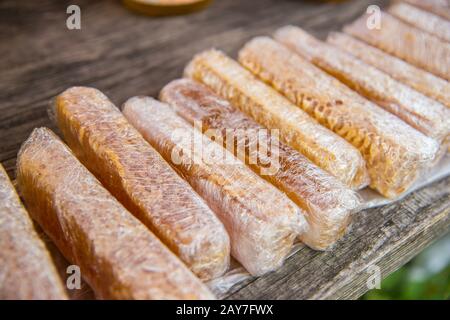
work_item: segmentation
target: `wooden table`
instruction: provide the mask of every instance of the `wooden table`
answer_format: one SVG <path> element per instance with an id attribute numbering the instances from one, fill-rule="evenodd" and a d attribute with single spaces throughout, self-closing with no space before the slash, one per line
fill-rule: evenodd
<path id="1" fill-rule="evenodd" d="M 280 0 L 217 0 L 205 11 L 188 16 L 165 18 L 151 18 L 134 14 L 128 11 L 117 1 L 91 1 L 87 0 L 67 1 L 54 0 L 28 1 L 3 0 L 0 4 L 0 160 L 12 177 L 16 153 L 20 145 L 35 127 L 48 126 L 55 129 L 47 117 L 46 108 L 50 99 L 68 87 L 75 85 L 93 86 L 103 91 L 118 105 L 133 95 L 156 95 L 167 82 L 180 76 L 185 64 L 196 52 L 211 47 L 217 47 L 234 56 L 239 48 L 253 36 L 272 33 L 278 27 L 288 24 L 300 25 L 319 37 L 323 37 L 331 30 L 337 30 L 360 15 L 371 4 L 386 5 L 387 1 L 363 0 L 348 1 L 342 4 L 322 4 L 318 1 Z M 280 270 L 263 277 L 247 281 L 235 287 L 227 297 L 248 299 L 263 298 L 297 299 L 302 298 L 357 298 L 367 291 L 366 281 L 370 275 L 371 266 L 376 265 L 381 269 L 383 277 L 398 269 L 433 241 L 448 232 L 450 223 L 450 176 L 415 193 L 398 203 L 376 209 L 366 210 L 356 215 L 351 232 L 330 252 L 317 252 L 304 248 L 288 259 Z M 66 9 L 69 4 L 78 4 L 81 8 L 81 30 L 67 30 L 66 25 Z"/>

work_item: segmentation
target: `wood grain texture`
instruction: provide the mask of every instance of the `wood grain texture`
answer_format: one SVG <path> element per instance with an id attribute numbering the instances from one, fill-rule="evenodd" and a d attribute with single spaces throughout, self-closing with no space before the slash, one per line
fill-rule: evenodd
<path id="1" fill-rule="evenodd" d="M 180 76 L 185 65 L 196 52 L 212 47 L 218 47 L 234 57 L 239 48 L 253 36 L 270 34 L 279 27 L 288 24 L 298 25 L 322 39 L 332 30 L 337 30 L 360 15 L 370 4 L 387 5 L 387 0 L 355 0 L 337 4 L 329 4 L 316 1 L 286 0 L 216 0 L 207 10 L 186 16 L 163 18 L 151 18 L 131 13 L 115 0 L 92 1 L 86 0 L 65 1 L 56 0 L 24 1 L 4 0 L 0 3 L 0 130 L 0 161 L 13 177 L 16 154 L 20 145 L 36 126 L 46 126 L 55 129 L 45 113 L 50 99 L 70 86 L 77 85 L 93 86 L 103 91 L 118 105 L 133 95 L 156 95 L 165 84 Z M 367 267 L 376 262 L 386 275 L 403 265 L 432 241 L 449 230 L 450 177 L 415 193 L 401 202 L 379 209 L 372 209 L 358 213 L 352 230 L 332 251 L 323 253 L 304 248 L 290 258 L 281 269 L 264 277 L 248 281 L 233 288 L 227 298 L 356 298 L 366 291 Z M 66 25 L 66 9 L 72 3 L 81 7 L 81 30 L 67 30 Z"/>
<path id="2" fill-rule="evenodd" d="M 371 266 L 378 266 L 381 271 L 383 278 L 402 266 L 432 242 L 448 232 L 450 224 L 450 176 L 440 181 L 413 193 L 402 201 L 387 206 L 361 211 L 355 215 L 351 231 L 337 243 L 333 250 L 326 252 L 318 252 L 305 247 L 287 260 L 284 266 L 277 271 L 260 278 L 251 280 L 233 289 L 231 293 L 226 296 L 230 299 L 356 299 L 368 291 L 367 280 L 373 273 Z"/>

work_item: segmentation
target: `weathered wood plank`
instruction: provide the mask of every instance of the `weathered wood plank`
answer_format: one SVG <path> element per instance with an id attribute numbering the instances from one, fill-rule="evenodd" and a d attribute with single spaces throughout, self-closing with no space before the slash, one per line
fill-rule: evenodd
<path id="1" fill-rule="evenodd" d="M 369 276 L 372 275 L 370 267 L 375 265 L 379 267 L 384 278 L 403 265 L 433 241 L 448 232 L 450 224 L 450 176 L 412 194 L 402 201 L 384 207 L 365 210 L 356 214 L 351 231 L 329 252 L 317 252 L 305 247 L 288 259 L 284 266 L 277 271 L 249 282 L 242 287 L 235 288 L 227 298 L 232 299 L 351 299 L 358 298 L 368 290 L 366 283 Z"/>
<path id="2" fill-rule="evenodd" d="M 215 1 L 208 10 L 191 15 L 158 19 L 132 14 L 120 5 L 119 1 L 91 1 L 87 0 L 67 1 L 50 0 L 26 1 L 3 0 L 0 4 L 0 134 L 0 160 L 12 176 L 17 149 L 35 126 L 48 126 L 54 129 L 47 116 L 46 109 L 48 102 L 53 96 L 72 85 L 90 85 L 100 89 L 119 105 L 131 96 L 140 94 L 155 95 L 168 82 L 181 75 L 185 63 L 198 51 L 211 47 L 217 47 L 232 55 L 252 36 L 269 34 L 282 25 L 289 24 L 299 25 L 320 37 L 324 37 L 329 31 L 338 29 L 361 14 L 369 4 L 385 5 L 388 0 L 354 0 L 339 4 L 320 4 L 316 1 L 270 0 L 243 1 L 239 0 Z M 250 280 L 234 288 L 227 298 L 356 298 L 366 291 L 367 267 L 376 262 L 385 276 L 406 262 L 432 241 L 449 230 L 450 177 L 415 193 L 401 202 L 379 209 L 366 210 L 357 215 L 352 231 L 330 252 L 321 253 L 304 248 L 289 259 L 283 268 L 262 278 Z M 67 5 L 77 3 L 82 9 L 82 31 L 70 31 L 65 26 Z"/>

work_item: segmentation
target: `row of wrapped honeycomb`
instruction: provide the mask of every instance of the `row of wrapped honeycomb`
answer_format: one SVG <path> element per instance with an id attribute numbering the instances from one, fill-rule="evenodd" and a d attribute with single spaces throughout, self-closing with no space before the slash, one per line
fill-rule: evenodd
<path id="1" fill-rule="evenodd" d="M 381 15 L 381 29 L 368 29 L 364 16 L 344 29 L 345 33 L 332 33 L 324 43 L 295 26 L 278 29 L 272 37 L 253 38 L 240 50 L 237 62 L 218 50 L 208 50 L 195 56 L 185 69 L 185 78 L 173 81 L 163 88 L 158 100 L 148 97 L 133 97 L 124 104 L 122 112 L 102 93 L 94 88 L 73 87 L 57 96 L 49 111 L 62 133 L 63 141 L 47 128 L 35 129 L 19 151 L 17 162 L 17 185 L 26 207 L 22 205 L 4 170 L 0 167 L 1 239 L 9 245 L 0 255 L 1 264 L 7 268 L 8 280 L 0 291 L 0 298 L 67 299 L 62 283 L 44 245 L 35 232 L 28 214 L 38 223 L 67 259 L 80 267 L 84 278 L 100 299 L 208 299 L 215 298 L 204 282 L 221 276 L 229 269 L 232 256 L 255 277 L 278 269 L 289 255 L 295 241 L 299 240 L 315 250 L 330 250 L 345 233 L 353 215 L 363 205 L 357 191 L 369 186 L 388 198 L 399 198 L 433 165 L 447 152 L 450 128 L 449 95 L 450 49 L 447 20 L 407 4 L 397 4 Z M 18 267 L 23 271 L 20 277 L 14 275 Z M 36 263 L 24 265 L 25 258 Z M 264 144 L 259 138 L 264 133 Z"/>

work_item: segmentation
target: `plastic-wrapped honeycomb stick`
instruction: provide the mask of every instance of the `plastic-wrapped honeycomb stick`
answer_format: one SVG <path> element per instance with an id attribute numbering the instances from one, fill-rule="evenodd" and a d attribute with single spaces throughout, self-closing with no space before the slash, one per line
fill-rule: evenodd
<path id="1" fill-rule="evenodd" d="M 448 0 L 402 0 L 409 3 L 415 6 L 423 9 L 433 13 L 442 17 L 448 20 L 450 20 L 450 1 Z"/>
<path id="2" fill-rule="evenodd" d="M 339 239 L 345 231 L 350 219 L 350 213 L 359 206 L 360 202 L 356 193 L 347 187 L 337 179 L 310 162 L 307 158 L 285 144 L 272 141 L 277 138 L 269 134 L 267 144 L 271 146 L 278 145 L 278 151 L 269 154 L 257 145 L 262 142 L 258 139 L 257 133 L 265 129 L 253 120 L 233 107 L 228 101 L 223 99 L 202 84 L 189 79 L 180 79 L 172 82 L 165 86 L 161 92 L 160 98 L 171 106 L 180 116 L 193 125 L 200 122 L 202 131 L 206 134 L 210 131 L 217 131 L 221 136 L 225 146 L 231 153 L 238 154 L 237 146 L 245 150 L 245 157 L 241 158 L 257 173 L 283 191 L 298 205 L 305 210 L 309 228 L 301 237 L 302 242 L 315 249 L 322 250 L 327 248 Z M 270 172 L 265 171 L 267 164 L 277 170 Z M 277 159 L 270 157 L 275 153 Z"/>
<path id="3" fill-rule="evenodd" d="M 423 169 L 428 167 L 434 159 L 439 148 L 438 142 L 424 135 L 396 117 L 362 97 L 337 80 L 280 44 L 269 38 L 256 38 L 247 44 L 239 53 L 239 60 L 248 68 L 257 74 L 260 78 L 273 86 L 301 108 L 317 119 L 322 124 L 346 139 L 361 151 L 365 158 L 371 179 L 371 186 L 387 197 L 394 198 L 406 191 L 419 176 Z"/>
<path id="4" fill-rule="evenodd" d="M 396 3 L 389 8 L 388 11 L 390 14 L 418 28 L 428 32 L 432 34 L 445 41 L 450 41 L 450 21 L 423 10 L 417 8 L 413 6 L 409 5 L 405 3 Z"/>
<path id="5" fill-rule="evenodd" d="M 385 73 L 338 48 L 318 40 L 301 29 L 293 26 L 287 26 L 277 31 L 276 39 L 309 61 L 330 74 L 354 90 L 400 118 L 410 125 L 428 136 L 437 140 L 442 143 L 450 132 L 450 111 L 445 106 L 434 100 L 427 97 L 394 79 Z"/>
<path id="6" fill-rule="evenodd" d="M 98 298 L 107 299 L 209 299 L 213 298 L 211 293 L 167 247 L 117 201 L 85 167 L 81 165 L 68 147 L 47 128 L 35 129 L 18 153 L 17 176 L 18 185 L 31 214 L 70 262 L 80 267 L 81 276 L 89 283 Z"/>
<path id="7" fill-rule="evenodd" d="M 224 224 L 230 236 L 231 241 L 232 255 L 253 275 L 260 275 L 279 268 L 289 253 L 295 237 L 304 232 L 307 226 L 302 210 L 298 207 L 284 194 L 266 181 L 259 177 L 219 144 L 210 140 L 180 117 L 167 105 L 148 97 L 136 97 L 128 100 L 124 105 L 123 112 L 127 118 L 141 133 L 189 182 L 216 213 Z"/>
<path id="8" fill-rule="evenodd" d="M 364 161 L 360 153 L 346 141 L 320 125 L 313 119 L 269 86 L 259 81 L 247 70 L 218 50 L 209 50 L 195 56 L 185 70 L 186 76 L 205 84 L 217 94 L 229 100 L 236 107 L 267 128 L 279 130 L 281 140 L 304 155 L 315 164 L 336 177 L 347 185 L 354 189 L 360 189 L 368 185 L 368 176 Z"/>
<path id="9" fill-rule="evenodd" d="M 217 277 L 224 273 L 229 266 L 230 249 L 229 238 L 223 225 L 203 200 L 142 137 L 136 129 L 131 126 L 119 110 L 110 102 L 106 96 L 96 89 L 83 87 L 72 87 L 58 96 L 54 105 L 55 118 L 68 144 L 80 160 L 104 185 L 118 199 L 139 219 L 148 227 L 174 252 L 186 263 L 196 275 L 205 280 Z"/>
<path id="10" fill-rule="evenodd" d="M 66 293 L 50 255 L 45 245 L 36 232 L 28 213 L 22 205 L 18 196 L 5 170 L 0 163 L 0 241 L 1 245 L 0 256 L 0 300 L 32 300 L 67 299 Z"/>
<path id="11" fill-rule="evenodd" d="M 426 70 L 434 74 L 447 80 L 450 80 L 450 43 L 445 42 L 417 28 L 408 25 L 386 13 L 382 12 L 380 22 L 380 28 L 373 28 L 369 29 L 367 25 L 367 16 L 365 15 L 344 28 L 344 32 L 356 37 L 388 53 L 404 60 L 418 67 Z"/>
<path id="12" fill-rule="evenodd" d="M 436 100 L 450 108 L 450 83 L 442 78 L 437 77 L 427 71 L 418 68 L 365 43 L 350 36 L 343 33 L 336 33 L 334 32 L 329 34 L 327 41 L 332 44 L 346 51 L 365 62 L 374 66 L 398 81 L 402 82 L 431 98 Z"/>

